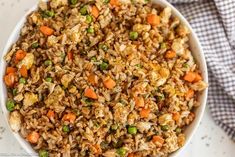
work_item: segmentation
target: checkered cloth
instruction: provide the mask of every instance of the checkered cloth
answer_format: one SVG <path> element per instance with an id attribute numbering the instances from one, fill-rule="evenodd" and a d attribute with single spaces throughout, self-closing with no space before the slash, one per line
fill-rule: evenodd
<path id="1" fill-rule="evenodd" d="M 209 72 L 209 92 L 208 105 L 212 114 L 213 118 L 218 125 L 222 127 L 227 134 L 235 141 L 235 0 L 168 0 L 168 1 L 177 7 L 179 10 L 187 19 L 198 36 L 202 45 L 205 55 Z"/>

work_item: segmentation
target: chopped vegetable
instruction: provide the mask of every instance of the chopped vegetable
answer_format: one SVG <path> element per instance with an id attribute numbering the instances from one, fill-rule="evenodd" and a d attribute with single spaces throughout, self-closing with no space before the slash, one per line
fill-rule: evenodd
<path id="1" fill-rule="evenodd" d="M 73 60 L 73 53 L 72 52 L 68 52 L 67 56 L 68 54 L 68 60 Z"/>
<path id="2" fill-rule="evenodd" d="M 54 17 L 55 15 L 54 11 L 52 10 L 53 11 L 46 10 L 42 12 L 42 17 L 45 18 Z"/>
<path id="3" fill-rule="evenodd" d="M 161 125 L 161 130 L 164 131 L 168 131 L 169 130 L 169 126 L 167 125 L 163 125 L 162 127 Z"/>
<path id="4" fill-rule="evenodd" d="M 110 0 L 109 2 L 111 6 L 112 6 L 116 7 L 120 5 L 119 2 L 119 0 Z"/>
<path id="5" fill-rule="evenodd" d="M 87 13 L 87 6 L 83 6 L 80 10 L 80 12 L 82 15 L 86 15 Z"/>
<path id="6" fill-rule="evenodd" d="M 135 106 L 138 107 L 144 107 L 144 98 L 142 97 L 135 97 L 134 101 L 135 99 Z"/>
<path id="7" fill-rule="evenodd" d="M 140 117 L 143 118 L 148 118 L 148 117 L 150 113 L 150 109 L 142 109 L 140 112 Z"/>
<path id="8" fill-rule="evenodd" d="M 28 73 L 27 68 L 25 65 L 22 65 L 20 69 L 20 72 L 21 76 L 26 77 L 24 78 L 28 77 Z"/>
<path id="9" fill-rule="evenodd" d="M 111 127 L 111 131 L 112 130 L 114 131 L 118 129 L 118 125 L 117 124 L 113 124 Z"/>
<path id="10" fill-rule="evenodd" d="M 78 3 L 78 0 L 70 0 L 70 4 L 74 5 Z"/>
<path id="11" fill-rule="evenodd" d="M 17 63 L 23 59 L 26 55 L 27 53 L 26 52 L 22 50 L 18 50 L 15 55 L 15 57 L 16 63 Z"/>
<path id="12" fill-rule="evenodd" d="M 189 82 L 193 82 L 194 81 L 196 77 L 196 73 L 192 72 L 188 72 L 184 77 L 184 80 Z"/>
<path id="13" fill-rule="evenodd" d="M 180 113 L 179 112 L 174 112 L 173 115 L 172 119 L 173 118 L 177 123 L 179 121 L 180 117 Z"/>
<path id="14" fill-rule="evenodd" d="M 91 61 L 96 62 L 97 60 L 97 59 L 94 55 L 91 59 Z"/>
<path id="15" fill-rule="evenodd" d="M 180 134 L 182 130 L 180 129 L 182 128 L 176 128 L 175 132 L 177 133 L 175 134 Z"/>
<path id="16" fill-rule="evenodd" d="M 15 106 L 15 104 L 13 100 L 7 100 L 6 107 L 9 112 L 12 112 L 14 110 Z"/>
<path id="17" fill-rule="evenodd" d="M 87 30 L 88 33 L 94 33 L 94 29 L 91 27 L 90 26 Z"/>
<path id="18" fill-rule="evenodd" d="M 35 131 L 31 132 L 29 135 L 28 133 L 27 139 L 30 143 L 34 144 L 38 142 L 39 138 L 39 134 Z"/>
<path id="19" fill-rule="evenodd" d="M 41 26 L 40 29 L 41 32 L 45 35 L 49 36 L 53 34 L 54 32 L 55 31 L 51 28 L 47 26 Z"/>
<path id="20" fill-rule="evenodd" d="M 17 94 L 17 89 L 15 87 L 12 92 L 13 96 L 16 96 Z"/>
<path id="21" fill-rule="evenodd" d="M 96 152 L 94 153 L 98 154 L 96 155 L 101 154 L 102 150 L 100 145 L 99 144 L 95 144 L 94 147 L 96 150 Z"/>
<path id="22" fill-rule="evenodd" d="M 108 4 L 110 0 L 104 0 L 102 1 L 106 4 Z"/>
<path id="23" fill-rule="evenodd" d="M 39 43 L 37 42 L 34 43 L 30 46 L 33 48 L 38 48 L 39 47 Z"/>
<path id="24" fill-rule="evenodd" d="M 96 93 L 95 93 L 93 89 L 89 88 L 87 88 L 86 90 L 85 88 L 84 96 L 85 96 L 92 99 L 98 99 L 98 97 Z"/>
<path id="25" fill-rule="evenodd" d="M 91 73 L 88 77 L 88 81 L 93 85 L 96 85 L 98 82 L 97 76 L 96 75 L 92 73 L 92 75 Z"/>
<path id="26" fill-rule="evenodd" d="M 53 110 L 49 110 L 47 113 L 47 117 L 50 118 L 54 118 L 55 116 L 55 112 Z"/>
<path id="27" fill-rule="evenodd" d="M 148 14 L 147 17 L 147 21 L 150 25 L 155 26 L 160 24 L 160 17 L 154 14 Z"/>
<path id="28" fill-rule="evenodd" d="M 107 70 L 109 66 L 108 63 L 104 62 L 102 62 L 99 66 L 100 70 Z"/>
<path id="29" fill-rule="evenodd" d="M 18 70 L 15 68 L 11 67 L 7 67 L 6 72 L 6 74 L 14 73 Z"/>
<path id="30" fill-rule="evenodd" d="M 50 77 L 48 77 L 44 80 L 47 82 L 52 82 L 52 78 Z"/>
<path id="31" fill-rule="evenodd" d="M 103 50 L 103 51 L 107 51 L 108 50 L 108 46 L 105 44 L 99 44 L 99 48 Z"/>
<path id="32" fill-rule="evenodd" d="M 68 133 L 70 130 L 68 125 L 63 125 L 62 130 L 64 131 L 62 132 Z"/>
<path id="33" fill-rule="evenodd" d="M 51 60 L 47 60 L 43 63 L 47 66 L 52 65 L 52 61 Z"/>
<path id="34" fill-rule="evenodd" d="M 9 74 L 4 76 L 4 80 L 6 85 L 10 87 L 13 87 L 15 82 L 15 74 L 13 73 L 9 73 Z"/>
<path id="35" fill-rule="evenodd" d="M 158 144 L 158 145 L 162 146 L 164 142 L 164 139 L 160 136 L 154 135 L 152 138 L 152 140 L 153 142 Z"/>
<path id="36" fill-rule="evenodd" d="M 20 78 L 19 83 L 24 84 L 26 84 L 26 79 L 24 78 Z"/>
<path id="37" fill-rule="evenodd" d="M 133 153 L 129 153 L 127 157 L 135 157 L 135 154 Z"/>
<path id="38" fill-rule="evenodd" d="M 128 129 L 128 133 L 134 135 L 137 133 L 137 128 L 134 126 L 129 126 Z"/>
<path id="39" fill-rule="evenodd" d="M 87 23 L 91 23 L 93 20 L 92 16 L 88 15 L 86 17 L 86 21 Z"/>
<path id="40" fill-rule="evenodd" d="M 65 114 L 62 119 L 64 121 L 69 121 L 70 123 L 74 123 L 76 119 L 76 115 L 73 113 L 67 113 L 69 114 Z"/>
<path id="41" fill-rule="evenodd" d="M 98 8 L 94 5 L 95 6 L 92 6 L 91 14 L 96 18 L 99 16 L 99 12 Z"/>
<path id="42" fill-rule="evenodd" d="M 194 95 L 194 90 L 190 89 L 189 89 L 186 94 L 185 97 L 187 99 L 189 99 L 193 97 Z"/>
<path id="43" fill-rule="evenodd" d="M 117 148 L 116 153 L 121 156 L 125 156 L 126 154 L 126 150 L 122 147 L 118 149 Z"/>
<path id="44" fill-rule="evenodd" d="M 136 40 L 138 37 L 138 32 L 133 31 L 129 33 L 129 38 L 132 40 Z"/>
<path id="45" fill-rule="evenodd" d="M 40 150 L 39 153 L 39 157 L 49 157 L 49 155 L 48 151 L 44 150 Z"/>
<path id="46" fill-rule="evenodd" d="M 170 59 L 172 59 L 176 57 L 176 52 L 171 50 L 170 50 L 166 52 L 165 57 L 165 58 Z"/>
<path id="47" fill-rule="evenodd" d="M 113 89 L 116 85 L 116 82 L 112 79 L 108 77 L 109 78 L 106 78 L 103 82 L 105 87 L 109 89 Z"/>

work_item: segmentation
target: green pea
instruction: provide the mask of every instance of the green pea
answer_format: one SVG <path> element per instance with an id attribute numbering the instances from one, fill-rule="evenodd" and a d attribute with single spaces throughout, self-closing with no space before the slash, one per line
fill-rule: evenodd
<path id="1" fill-rule="evenodd" d="M 86 18 L 87 23 L 91 23 L 93 20 L 92 16 L 91 15 L 87 15 Z"/>
<path id="2" fill-rule="evenodd" d="M 91 56 L 91 61 L 96 62 L 97 60 L 97 58 L 93 56 L 92 58 Z"/>
<path id="3" fill-rule="evenodd" d="M 19 83 L 24 84 L 26 84 L 26 79 L 24 78 L 20 78 Z"/>
<path id="4" fill-rule="evenodd" d="M 164 131 L 168 131 L 169 130 L 169 126 L 167 125 L 163 125 L 162 127 L 161 125 L 161 130 Z"/>
<path id="5" fill-rule="evenodd" d="M 64 124 L 62 128 L 63 132 L 69 133 L 68 132 L 70 131 L 69 126 L 65 125 Z"/>
<path id="6" fill-rule="evenodd" d="M 49 155 L 49 153 L 45 150 L 40 150 L 39 153 L 39 157 L 48 157 Z"/>
<path id="7" fill-rule="evenodd" d="M 36 42 L 32 44 L 31 47 L 34 48 L 38 48 L 39 46 L 38 42 Z"/>
<path id="8" fill-rule="evenodd" d="M 51 60 L 47 60 L 43 63 L 47 66 L 52 65 L 52 61 Z"/>
<path id="9" fill-rule="evenodd" d="M 110 0 L 104 0 L 103 2 L 106 4 L 108 4 Z"/>
<path id="10" fill-rule="evenodd" d="M 47 10 L 42 13 L 42 17 L 45 18 L 54 17 L 55 14 L 54 11 L 51 11 Z"/>
<path id="11" fill-rule="evenodd" d="M 88 33 L 94 33 L 94 29 L 91 27 L 90 26 L 87 30 Z"/>
<path id="12" fill-rule="evenodd" d="M 140 64 L 136 64 L 136 67 L 141 68 L 142 68 L 142 65 Z"/>
<path id="13" fill-rule="evenodd" d="M 70 0 L 70 4 L 74 5 L 77 4 L 78 0 Z"/>
<path id="14" fill-rule="evenodd" d="M 12 91 L 13 96 L 16 96 L 17 94 L 17 89 L 14 88 Z"/>
<path id="15" fill-rule="evenodd" d="M 87 8 L 88 7 L 84 6 L 80 9 L 80 12 L 82 15 L 86 15 L 87 13 Z"/>
<path id="16" fill-rule="evenodd" d="M 126 150 L 122 147 L 118 149 L 117 148 L 116 153 L 120 156 L 125 156 L 126 154 Z"/>
<path id="17" fill-rule="evenodd" d="M 50 77 L 48 77 L 44 80 L 47 82 L 52 82 L 52 78 Z"/>
<path id="18" fill-rule="evenodd" d="M 137 133 L 137 128 L 134 126 L 129 126 L 128 129 L 128 133 L 134 135 Z"/>
<path id="19" fill-rule="evenodd" d="M 107 51 L 108 50 L 108 46 L 105 44 L 99 44 L 99 48 L 103 50 L 103 51 Z"/>
<path id="20" fill-rule="evenodd" d="M 102 62 L 99 66 L 100 70 L 107 70 L 109 66 L 108 63 Z"/>
<path id="21" fill-rule="evenodd" d="M 129 33 L 129 38 L 132 40 L 136 40 L 138 37 L 138 32 L 133 31 Z"/>
<path id="22" fill-rule="evenodd" d="M 114 131 L 118 129 L 118 125 L 117 124 L 113 124 L 111 127 L 111 130 Z"/>
<path id="23" fill-rule="evenodd" d="M 190 66 L 186 63 L 184 63 L 183 66 L 184 68 L 188 68 Z"/>
<path id="24" fill-rule="evenodd" d="M 161 42 L 160 49 L 166 49 L 167 47 L 167 45 L 164 41 L 162 44 Z"/>
<path id="25" fill-rule="evenodd" d="M 15 104 L 13 100 L 7 100 L 6 107 L 8 111 L 12 112 L 14 110 Z"/>
<path id="26" fill-rule="evenodd" d="M 181 132 L 181 128 L 176 128 L 175 132 L 177 133 L 175 134 L 180 134 Z"/>

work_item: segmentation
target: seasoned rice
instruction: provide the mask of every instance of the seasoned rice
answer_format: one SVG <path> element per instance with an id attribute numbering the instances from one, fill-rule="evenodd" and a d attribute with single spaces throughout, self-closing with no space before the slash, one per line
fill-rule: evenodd
<path id="1" fill-rule="evenodd" d="M 169 7 L 163 8 L 152 4 L 145 0 L 98 0 L 94 1 L 82 0 L 50 0 L 46 2 L 40 2 L 37 10 L 28 15 L 27 20 L 23 27 L 19 38 L 5 57 L 8 66 L 4 78 L 8 92 L 8 99 L 6 106 L 10 113 L 9 122 L 13 131 L 17 132 L 31 144 L 40 157 L 60 157 L 103 156 L 107 157 L 118 156 L 167 156 L 184 145 L 186 138 L 184 132 L 185 128 L 195 119 L 194 109 L 200 105 L 197 99 L 200 92 L 208 86 L 202 79 L 199 68 L 192 55 L 188 41 L 189 30 L 186 26 L 182 25 L 179 19 L 173 16 Z"/>

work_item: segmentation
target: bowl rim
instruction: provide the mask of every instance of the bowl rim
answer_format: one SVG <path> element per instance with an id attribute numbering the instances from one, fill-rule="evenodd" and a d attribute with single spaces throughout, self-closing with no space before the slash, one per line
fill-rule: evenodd
<path id="1" fill-rule="evenodd" d="M 27 16 L 38 8 L 38 3 L 37 3 L 26 12 L 20 19 L 17 23 L 13 30 L 8 38 L 8 39 L 1 54 L 0 55 L 0 68 L 2 71 L 0 74 L 1 79 L 0 88 L 3 94 L 1 94 L 0 99 L 1 107 L 3 112 L 3 116 L 6 122 L 7 127 L 17 140 L 24 150 L 32 156 L 38 156 L 36 152 L 35 152 L 30 144 L 23 138 L 22 138 L 18 132 L 17 133 L 13 131 L 12 130 L 9 124 L 9 113 L 6 108 L 5 103 L 7 99 L 6 94 L 6 87 L 3 80 L 5 69 L 7 64 L 6 63 L 4 59 L 5 54 L 9 51 L 13 44 L 18 40 L 20 31 L 26 21 Z M 155 4 L 159 5 L 163 7 L 167 7 L 167 6 L 171 8 L 174 16 L 178 17 L 182 23 L 188 27 L 192 36 L 193 40 L 194 39 L 199 51 L 198 52 L 201 63 L 200 68 L 201 71 L 205 82 L 208 83 L 208 74 L 206 62 L 203 50 L 200 42 L 196 34 L 192 28 L 189 23 L 184 17 L 175 7 L 165 0 L 152 0 L 152 3 Z M 199 113 L 196 117 L 194 121 L 194 124 L 190 124 L 188 127 L 192 126 L 192 131 L 189 132 L 187 136 L 186 141 L 183 147 L 182 147 L 175 152 L 170 155 L 172 157 L 176 157 L 180 155 L 180 154 L 188 145 L 196 131 L 199 126 L 201 120 L 205 111 L 208 92 L 208 88 L 206 88 L 202 93 L 200 96 L 202 97 L 201 104 L 198 108 L 200 108 L 201 109 Z"/>

